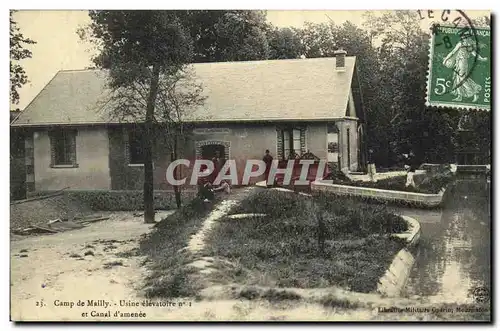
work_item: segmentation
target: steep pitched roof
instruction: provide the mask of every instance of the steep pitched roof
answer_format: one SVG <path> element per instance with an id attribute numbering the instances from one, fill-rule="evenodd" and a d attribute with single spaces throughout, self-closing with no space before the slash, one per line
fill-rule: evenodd
<path id="1" fill-rule="evenodd" d="M 191 112 L 186 120 L 199 121 L 239 121 L 324 120 L 340 118 L 345 116 L 355 64 L 355 57 L 346 57 L 346 70 L 342 72 L 335 70 L 335 58 L 325 58 L 232 62 L 207 63 L 193 64 L 196 79 L 202 83 L 204 95 L 208 97 L 203 105 Z M 70 124 L 103 124 L 112 122 L 102 110 L 102 103 L 98 102 L 106 91 L 106 71 L 98 70 L 82 70 L 80 71 L 60 71 L 54 77 L 26 108 L 14 122 L 15 126 Z"/>

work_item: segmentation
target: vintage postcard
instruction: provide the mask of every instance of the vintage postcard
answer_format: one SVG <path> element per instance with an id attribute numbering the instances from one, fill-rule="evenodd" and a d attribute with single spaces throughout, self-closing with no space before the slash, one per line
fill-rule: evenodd
<path id="1" fill-rule="evenodd" d="M 66 321 L 132 322 L 172 321 L 319 321 L 326 322 L 403 321 L 492 322 L 491 313 L 491 60 L 490 11 L 425 9 L 373 11 L 174 10 L 10 11 L 10 319 L 14 322 Z"/>

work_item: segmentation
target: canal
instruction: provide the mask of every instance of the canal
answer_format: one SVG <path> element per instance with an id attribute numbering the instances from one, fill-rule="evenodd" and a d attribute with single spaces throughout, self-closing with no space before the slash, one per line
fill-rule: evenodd
<path id="1" fill-rule="evenodd" d="M 490 289 L 490 266 L 491 258 L 490 249 L 491 209 L 489 188 L 484 180 L 459 179 L 448 187 L 442 209 L 436 210 L 423 210 L 407 208 L 394 208 L 395 212 L 415 218 L 420 222 L 422 231 L 420 242 L 412 251 L 416 261 L 410 273 L 404 296 L 421 296 L 429 298 L 431 302 L 440 303 L 453 303 L 462 304 L 475 302 L 471 291 L 480 287 Z"/>

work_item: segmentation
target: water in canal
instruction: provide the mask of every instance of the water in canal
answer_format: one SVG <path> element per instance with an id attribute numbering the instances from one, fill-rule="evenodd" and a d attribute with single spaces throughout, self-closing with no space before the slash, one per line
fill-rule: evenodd
<path id="1" fill-rule="evenodd" d="M 457 181 L 449 187 L 446 193 L 443 207 L 439 210 L 423 210 L 404 208 L 398 208 L 394 211 L 415 218 L 421 223 L 421 239 L 418 245 L 412 252 L 416 260 L 411 272 L 405 291 L 405 296 L 425 296 L 437 303 L 470 303 L 473 299 L 470 291 L 478 287 L 490 288 L 490 232 L 491 216 L 490 193 L 485 180 L 470 180 L 465 179 Z"/>

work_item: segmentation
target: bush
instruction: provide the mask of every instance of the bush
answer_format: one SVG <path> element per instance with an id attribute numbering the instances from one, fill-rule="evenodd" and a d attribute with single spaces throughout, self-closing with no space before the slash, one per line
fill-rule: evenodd
<path id="1" fill-rule="evenodd" d="M 95 210 L 110 211 L 127 211 L 142 210 L 144 209 L 143 198 L 143 191 L 127 190 L 111 190 L 107 191 L 103 190 L 83 190 L 79 191 L 66 191 L 65 194 L 69 196 L 77 199 L 85 203 L 93 209 Z M 166 191 L 154 191 L 154 203 L 155 209 L 162 209 L 167 210 L 176 208 L 175 197 L 174 192 Z M 194 192 L 181 192 L 182 197 L 184 204 L 187 199 L 192 199 L 195 194 Z"/>
<path id="2" fill-rule="evenodd" d="M 342 171 L 337 168 L 335 168 L 323 179 L 328 180 L 341 181 L 350 181 L 349 177 L 346 176 Z"/>
<path id="3" fill-rule="evenodd" d="M 438 193 L 441 189 L 446 187 L 454 179 L 454 175 L 448 167 L 442 167 L 436 171 L 424 177 L 422 181 L 418 187 L 421 191 L 424 191 L 434 193 Z"/>
<path id="4" fill-rule="evenodd" d="M 231 211 L 231 214 L 248 213 L 264 213 L 274 217 L 287 217 L 296 216 L 302 214 L 307 210 L 308 198 L 297 194 L 290 194 L 290 192 L 273 191 L 267 190 L 250 196 L 249 198 L 245 199 Z"/>
<path id="5" fill-rule="evenodd" d="M 345 299 L 339 299 L 334 296 L 334 295 L 330 294 L 320 299 L 320 303 L 326 307 L 331 308 L 336 307 L 340 308 L 349 309 L 357 308 L 358 304 L 357 303 L 353 303 Z"/>
<path id="6" fill-rule="evenodd" d="M 262 296 L 263 299 L 268 299 L 266 300 L 277 302 L 275 301 L 294 300 L 300 300 L 302 297 L 294 292 L 283 290 L 268 289 Z"/>

